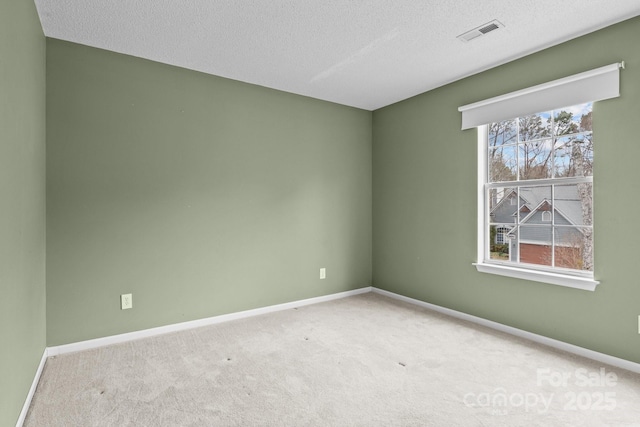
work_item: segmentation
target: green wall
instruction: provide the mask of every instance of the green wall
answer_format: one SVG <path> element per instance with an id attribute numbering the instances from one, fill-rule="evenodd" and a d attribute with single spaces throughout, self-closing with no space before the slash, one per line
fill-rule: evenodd
<path id="1" fill-rule="evenodd" d="M 49 345 L 63 344 L 360 288 L 371 284 L 371 149 L 372 113 L 53 39 L 47 39 L 47 340 Z M 120 311 L 119 294 L 133 292 L 134 309 Z M 327 279 L 319 280 L 320 267 L 327 267 Z"/>
<path id="2" fill-rule="evenodd" d="M 640 18 L 635 18 L 373 112 L 373 208 L 374 228 L 373 283 L 377 287 L 640 363 L 640 339 L 638 332 L 640 289 L 637 279 L 637 239 L 640 234 L 640 223 L 636 218 L 640 203 L 633 190 L 640 180 L 638 128 L 640 89 Z M 470 264 L 476 260 L 476 174 L 477 134 L 475 130 L 461 131 L 460 106 L 622 60 L 626 61 L 627 69 L 621 71 L 621 97 L 594 105 L 595 163 L 594 205 L 595 225 L 595 276 L 602 282 L 595 292 L 591 292 L 480 273 Z"/>
<path id="3" fill-rule="evenodd" d="M 45 41 L 33 1 L 3 0 L 0 4 L 0 348 L 0 426 L 15 425 L 26 398 L 45 347 L 45 103 Z"/>
<path id="4" fill-rule="evenodd" d="M 640 96 L 640 53 L 633 44 L 640 38 L 639 17 L 451 84 L 372 113 L 52 39 L 46 41 L 46 101 L 45 96 L 45 42 L 33 3 L 10 0 L 0 3 L 0 304 L 0 425 L 14 425 L 46 344 L 57 345 L 348 290 L 372 284 L 378 287 L 637 362 L 640 358 L 637 322 L 640 289 L 634 279 L 635 242 L 640 224 L 633 217 L 639 203 L 629 190 L 640 180 L 640 148 L 635 130 Z M 595 293 L 477 273 L 474 268 L 476 240 L 476 131 L 461 131 L 458 106 L 622 60 L 628 65 L 621 73 L 622 97 L 595 104 L 596 161 L 595 174 L 596 277 L 602 282 Z M 119 294 L 132 292 L 134 309 L 119 310 Z M 328 279 L 319 281 L 318 268 L 327 267 Z M 46 245 L 45 240 L 45 169 L 46 173 Z"/>

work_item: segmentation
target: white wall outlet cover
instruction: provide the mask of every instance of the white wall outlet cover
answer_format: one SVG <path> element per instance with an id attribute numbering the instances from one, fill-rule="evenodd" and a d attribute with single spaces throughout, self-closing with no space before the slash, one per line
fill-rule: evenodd
<path id="1" fill-rule="evenodd" d="M 320 268 L 320 279 L 325 279 L 326 277 L 326 268 Z"/>
<path id="2" fill-rule="evenodd" d="M 122 310 L 127 309 L 131 309 L 132 307 L 132 294 L 122 294 L 121 297 L 121 308 Z"/>

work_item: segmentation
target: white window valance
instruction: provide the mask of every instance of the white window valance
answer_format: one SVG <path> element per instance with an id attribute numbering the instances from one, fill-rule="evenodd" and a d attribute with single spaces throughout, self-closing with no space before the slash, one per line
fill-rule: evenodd
<path id="1" fill-rule="evenodd" d="M 545 83 L 485 100 L 462 106 L 458 108 L 462 115 L 462 126 L 463 130 L 494 122 L 574 105 L 617 97 L 620 95 L 619 86 L 619 68 L 624 68 L 624 63 L 613 64 Z"/>

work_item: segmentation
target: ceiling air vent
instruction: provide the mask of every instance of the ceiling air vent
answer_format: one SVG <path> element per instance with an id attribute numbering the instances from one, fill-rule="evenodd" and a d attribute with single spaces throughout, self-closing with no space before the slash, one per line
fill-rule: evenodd
<path id="1" fill-rule="evenodd" d="M 468 42 L 479 37 L 487 34 L 488 33 L 503 27 L 505 26 L 497 20 L 492 21 L 487 23 L 481 26 L 460 35 L 457 38 L 464 42 Z"/>

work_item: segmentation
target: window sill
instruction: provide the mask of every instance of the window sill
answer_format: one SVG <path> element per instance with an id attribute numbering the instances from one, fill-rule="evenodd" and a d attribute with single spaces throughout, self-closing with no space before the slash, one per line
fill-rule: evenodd
<path id="1" fill-rule="evenodd" d="M 595 291 L 596 287 L 600 282 L 590 278 L 566 275 L 541 271 L 537 271 L 521 268 L 483 263 L 473 263 L 479 272 L 487 273 L 522 279 L 557 285 L 591 291 Z"/>

